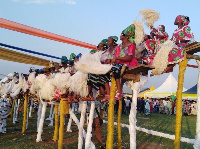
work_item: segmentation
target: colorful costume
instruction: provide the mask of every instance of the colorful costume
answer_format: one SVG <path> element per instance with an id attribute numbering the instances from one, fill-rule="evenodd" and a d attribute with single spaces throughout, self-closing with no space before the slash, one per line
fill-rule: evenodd
<path id="1" fill-rule="evenodd" d="M 132 56 L 132 60 L 129 62 L 118 60 L 117 61 L 115 65 L 111 68 L 111 70 L 114 74 L 115 79 L 119 79 L 120 77 L 121 70 L 124 64 L 126 64 L 128 68 L 131 68 L 136 66 L 139 65 L 135 56 L 135 53 L 136 47 L 134 39 L 135 37 L 135 26 L 136 25 L 132 24 L 131 25 L 126 28 L 126 29 L 122 31 L 123 34 L 128 37 L 130 43 L 127 47 L 123 48 L 122 49 L 122 44 L 120 44 L 120 45 L 116 47 L 115 53 L 115 57 L 125 57 L 130 55 Z"/>
<path id="2" fill-rule="evenodd" d="M 155 56 L 156 52 L 155 51 L 155 44 L 156 44 L 155 40 L 149 39 L 145 42 L 145 47 L 147 52 L 144 54 L 143 61 L 147 63 L 149 65 L 153 65 L 153 60 Z"/>
<path id="3" fill-rule="evenodd" d="M 156 37 L 156 47 L 155 45 L 156 52 L 158 52 L 164 42 L 168 40 L 168 36 L 169 37 L 167 32 L 164 31 L 165 26 L 164 25 L 160 25 L 157 27 L 157 31 L 159 31 L 155 33 Z"/>
<path id="4" fill-rule="evenodd" d="M 179 40 L 179 41 L 182 40 L 188 40 L 191 42 L 187 42 L 181 43 L 181 42 L 174 47 L 169 54 L 169 56 L 168 60 L 170 64 L 177 63 L 183 60 L 184 56 L 184 48 L 190 43 L 194 41 L 194 36 L 192 32 L 190 27 L 186 25 L 190 24 L 189 23 L 189 22 L 185 17 L 186 16 L 180 15 L 176 17 L 186 26 L 184 26 L 181 28 L 179 28 L 175 30 L 171 39 L 171 40 L 175 42 Z"/>

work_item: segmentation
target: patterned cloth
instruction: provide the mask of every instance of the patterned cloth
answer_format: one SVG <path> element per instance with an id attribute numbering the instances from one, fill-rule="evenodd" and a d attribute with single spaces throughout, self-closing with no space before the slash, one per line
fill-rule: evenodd
<path id="1" fill-rule="evenodd" d="M 125 57 L 131 55 L 132 55 L 132 59 L 130 62 L 120 61 L 122 60 L 117 60 L 117 63 L 120 64 L 125 64 L 130 68 L 134 67 L 139 65 L 136 58 L 135 57 L 135 51 L 136 47 L 135 44 L 131 43 L 128 45 L 128 46 L 123 49 L 122 46 L 122 44 L 120 44 L 120 45 L 116 47 L 115 53 L 115 57 Z"/>
<path id="2" fill-rule="evenodd" d="M 163 25 L 159 25 L 157 28 L 158 32 L 156 32 L 156 44 L 155 49 L 156 51 L 155 52 L 157 53 L 161 47 L 164 42 L 168 40 L 169 37 L 167 32 L 164 31 L 165 26 Z"/>
<path id="3" fill-rule="evenodd" d="M 170 64 L 177 63 L 181 61 L 182 59 L 183 61 L 184 55 L 184 48 L 189 44 L 194 41 L 194 36 L 192 32 L 190 27 L 188 26 L 184 26 L 181 28 L 179 28 L 175 30 L 171 39 L 172 41 L 176 42 L 178 40 L 190 40 L 190 42 L 182 43 L 177 44 L 176 47 L 173 48 L 169 54 L 169 56 L 168 60 Z"/>
<path id="4" fill-rule="evenodd" d="M 105 53 L 102 54 L 100 59 L 103 64 L 104 62 L 105 64 L 106 60 L 111 59 L 113 59 L 115 55 L 115 51 L 116 47 L 112 52 L 113 53 L 110 53 L 108 48 L 105 52 Z"/>
<path id="5" fill-rule="evenodd" d="M 186 16 L 182 15 L 178 15 L 177 18 L 182 24 L 183 22 L 183 25 L 188 25 L 189 24 L 189 20 L 186 19 Z"/>
<path id="6" fill-rule="evenodd" d="M 144 56 L 143 59 L 143 61 L 149 65 L 153 65 L 153 60 L 155 56 L 155 47 L 156 41 L 151 39 L 148 39 L 145 43 L 145 47 L 147 51 Z"/>
<path id="7" fill-rule="evenodd" d="M 125 29 L 121 32 L 126 35 L 128 38 L 130 42 L 135 44 L 134 37 L 135 39 L 135 26 L 136 25 L 132 24 L 130 25 Z"/>

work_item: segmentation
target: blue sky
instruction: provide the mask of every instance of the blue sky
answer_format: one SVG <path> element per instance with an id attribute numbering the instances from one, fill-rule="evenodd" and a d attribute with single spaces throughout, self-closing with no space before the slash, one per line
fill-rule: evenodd
<path id="1" fill-rule="evenodd" d="M 166 25 L 166 30 L 171 38 L 173 31 L 178 27 L 174 25 L 174 21 L 177 15 L 181 14 L 189 16 L 191 21 L 190 26 L 194 34 L 197 41 L 200 41 L 200 22 L 199 9 L 200 1 L 198 0 L 187 1 L 183 0 L 170 1 L 150 0 L 141 0 L 139 1 L 131 0 L 59 0 L 0 0 L 0 17 L 9 20 L 47 31 L 85 42 L 96 45 L 103 39 L 113 35 L 119 36 L 122 30 L 132 23 L 136 19 L 140 19 L 139 12 L 142 9 L 153 9 L 160 13 L 160 19 L 155 23 L 155 27 L 161 24 Z M 72 52 L 76 54 L 81 53 L 85 53 L 89 51 L 89 49 L 87 49 L 37 37 L 1 28 L 0 29 L 0 42 L 6 44 L 53 55 L 60 57 L 64 55 L 69 56 Z M 16 71 L 24 73 L 28 73 L 28 70 L 31 65 L 17 63 L 0 60 L 0 74 L 7 74 Z M 199 70 L 192 68 L 187 68 L 185 76 L 186 76 L 184 86 L 185 88 L 189 88 L 196 84 Z M 164 74 L 160 76 L 150 77 L 146 87 L 153 85 L 157 87 L 162 84 L 165 79 L 167 78 L 168 74 Z M 172 73 L 177 80 L 178 77 L 178 69 L 177 65 L 173 73 Z M 188 64 L 196 64 L 195 60 L 190 60 Z M 149 29 L 145 28 L 145 32 L 149 34 Z M 46 59 L 57 61 L 58 60 L 47 58 Z M 119 44 L 122 41 L 118 41 Z M 41 67 L 35 66 L 37 68 Z"/>

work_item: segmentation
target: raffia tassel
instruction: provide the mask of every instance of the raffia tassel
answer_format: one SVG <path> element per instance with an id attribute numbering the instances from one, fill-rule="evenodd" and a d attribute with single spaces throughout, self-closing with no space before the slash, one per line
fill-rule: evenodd
<path id="1" fill-rule="evenodd" d="M 80 58 L 78 62 L 75 63 L 75 67 L 76 69 L 85 73 L 98 74 L 105 74 L 110 71 L 110 70 L 112 66 L 113 65 L 105 64 L 101 64 L 100 59 L 101 56 L 104 51 L 99 51 L 93 54 L 89 53 L 87 53 Z"/>
<path id="2" fill-rule="evenodd" d="M 46 81 L 42 87 L 40 92 L 41 94 L 42 99 L 49 100 L 51 101 L 54 97 L 54 86 L 52 85 L 53 83 L 52 84 L 53 80 L 54 79 L 48 79 L 50 80 Z"/>
<path id="3" fill-rule="evenodd" d="M 32 72 L 32 74 L 31 72 L 28 78 L 28 80 L 32 85 L 35 80 L 35 76 L 36 72 Z"/>
<path id="4" fill-rule="evenodd" d="M 176 46 L 173 41 L 169 40 L 167 40 L 162 46 L 160 49 L 157 53 L 155 57 L 153 62 L 153 66 L 156 68 L 152 70 L 152 73 L 155 75 L 160 75 L 167 67 L 169 63 L 168 62 L 168 56 L 173 47 L 175 47 Z"/>
<path id="5" fill-rule="evenodd" d="M 159 13 L 152 9 L 142 9 L 144 10 L 140 10 L 140 14 L 142 15 L 142 20 L 145 21 L 147 26 L 149 27 L 153 26 L 153 25 L 159 18 Z"/>
<path id="6" fill-rule="evenodd" d="M 41 89 L 41 88 L 43 85 L 48 79 L 46 75 L 42 74 L 41 74 L 37 76 L 35 82 L 35 90 L 37 90 Z"/>
<path id="7" fill-rule="evenodd" d="M 54 86 L 56 86 L 56 88 L 62 90 L 63 94 L 66 90 L 67 89 L 68 89 L 70 85 L 70 76 L 71 78 L 70 73 L 57 73 L 54 78 L 52 83 L 53 83 Z"/>
<path id="8" fill-rule="evenodd" d="M 70 77 L 70 86 L 69 90 L 76 93 L 81 96 L 87 96 L 88 94 L 88 88 L 87 84 L 88 74 L 84 73 L 80 71 L 77 71 L 74 75 Z"/>
<path id="9" fill-rule="evenodd" d="M 133 23 L 135 26 L 135 39 L 134 40 L 136 44 L 139 44 L 143 42 L 145 36 L 144 29 L 143 25 L 141 21 L 134 21 Z"/>

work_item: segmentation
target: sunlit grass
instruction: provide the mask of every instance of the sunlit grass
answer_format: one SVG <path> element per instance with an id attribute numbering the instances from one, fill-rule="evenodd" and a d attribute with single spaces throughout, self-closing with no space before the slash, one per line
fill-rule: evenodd
<path id="1" fill-rule="evenodd" d="M 49 121 L 45 121 L 44 126 L 44 130 L 42 136 L 42 142 L 36 143 L 36 139 L 37 133 L 36 134 L 37 118 L 35 113 L 33 118 L 29 119 L 29 125 L 24 136 L 21 132 L 22 128 L 22 112 L 19 115 L 19 122 L 12 127 L 7 126 L 7 134 L 0 134 L 0 148 L 3 149 L 53 149 L 57 148 L 57 142 L 52 142 L 54 127 L 48 127 Z M 175 115 L 154 114 L 153 113 L 151 117 L 137 112 L 137 126 L 173 135 L 175 131 Z M 173 140 L 163 138 L 151 135 L 141 132 L 137 131 L 137 148 L 140 149 L 173 149 Z M 196 116 L 182 116 L 182 131 L 181 133 L 183 137 L 192 138 L 193 140 L 195 136 L 196 122 Z M 76 149 L 78 145 L 78 128 L 73 122 L 72 129 L 73 132 L 69 133 L 65 132 L 64 139 L 64 148 L 72 149 Z M 129 132 L 127 128 L 122 128 L 122 148 L 125 149 L 130 148 Z M 101 129 L 102 135 L 104 142 L 106 141 L 107 131 L 107 125 L 104 123 Z M 182 143 L 181 141 L 181 149 L 193 149 L 192 144 Z M 129 115 L 122 115 L 121 123 L 129 123 Z M 114 133 L 114 148 L 117 148 L 117 130 L 115 126 Z M 94 134 L 93 132 L 92 142 L 93 141 L 97 148 L 100 148 Z M 49 113 L 49 107 L 47 112 L 45 117 L 48 117 Z M 117 115 L 115 115 L 115 121 L 117 121 Z M 9 117 L 7 120 L 9 125 Z M 77 115 L 78 118 L 81 115 Z M 68 119 L 66 119 L 67 124 Z M 86 125 L 84 128 L 86 129 Z"/>

